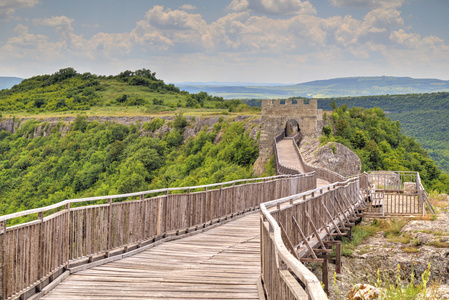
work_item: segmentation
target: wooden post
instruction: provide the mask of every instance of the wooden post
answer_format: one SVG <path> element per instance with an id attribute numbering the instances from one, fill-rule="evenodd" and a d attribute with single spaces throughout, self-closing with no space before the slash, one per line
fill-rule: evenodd
<path id="1" fill-rule="evenodd" d="M 112 198 L 109 198 L 108 201 L 108 228 L 107 247 L 107 251 L 105 255 L 105 257 L 109 257 L 109 253 L 112 248 L 112 208 Z"/>
<path id="2" fill-rule="evenodd" d="M 43 275 L 44 271 L 43 268 L 45 260 L 44 259 L 45 254 L 43 253 L 44 251 L 44 238 L 43 221 L 44 215 L 43 217 L 43 212 L 39 212 L 38 214 L 38 218 L 40 222 L 39 225 L 39 239 L 38 243 L 39 247 L 39 250 L 38 277 L 40 281 L 43 278 L 44 274 Z M 36 287 L 36 292 L 40 292 L 42 288 L 42 284 L 38 284 Z"/>
<path id="3" fill-rule="evenodd" d="M 335 242 L 336 250 L 336 263 L 335 261 L 336 267 L 336 272 L 337 274 L 341 274 L 341 245 L 342 247 L 341 241 L 337 241 Z"/>
<path id="4" fill-rule="evenodd" d="M 66 264 L 65 263 L 66 267 L 64 268 L 68 269 L 71 255 L 72 248 L 71 235 L 71 225 L 72 221 L 70 215 L 70 203 L 69 203 L 65 205 L 65 209 L 67 210 L 67 216 L 68 214 L 67 221 L 67 231 L 68 229 L 67 237 L 68 241 L 67 242 L 67 247 L 68 247 L 67 251 L 68 256 Z"/>
<path id="5" fill-rule="evenodd" d="M 2 247 L 1 254 L 1 269 L 2 267 L 1 274 L 1 279 L 2 277 L 1 286 L 2 284 L 1 293 L 1 298 L 2 300 L 6 299 L 6 287 L 5 260 L 5 250 L 6 228 L 6 221 L 2 221 L 1 223 L 0 221 L 1 239 L 1 243 Z"/>
<path id="6" fill-rule="evenodd" d="M 187 197 L 186 220 L 186 233 L 188 233 L 188 229 L 190 228 L 191 224 L 191 194 L 190 196 L 191 191 L 189 188 L 187 191 Z"/>
<path id="7" fill-rule="evenodd" d="M 208 217 L 207 210 L 208 210 L 207 207 L 207 187 L 204 188 L 205 194 L 203 200 L 203 209 L 202 214 L 203 228 L 205 228 Z"/>
<path id="8" fill-rule="evenodd" d="M 328 253 L 324 253 L 323 257 L 324 259 L 324 261 L 322 265 L 322 280 L 324 287 L 324 292 L 328 295 L 329 295 L 329 291 L 328 274 L 328 267 L 329 255 Z"/>
<path id="9" fill-rule="evenodd" d="M 142 232 L 140 236 L 139 240 L 142 241 L 145 239 L 145 233 L 147 217 L 147 201 L 144 200 L 145 197 L 144 194 L 141 194 L 140 197 L 140 201 L 142 201 L 143 211 L 143 223 L 141 227 L 142 227 Z M 141 243 L 141 242 L 139 242 L 138 246 L 140 249 Z"/>
<path id="10" fill-rule="evenodd" d="M 158 200 L 157 220 L 157 224 L 156 233 L 157 236 L 160 236 L 162 232 L 161 232 L 162 214 L 162 197 L 159 197 Z M 166 200 L 168 197 L 168 189 L 166 192 Z"/>

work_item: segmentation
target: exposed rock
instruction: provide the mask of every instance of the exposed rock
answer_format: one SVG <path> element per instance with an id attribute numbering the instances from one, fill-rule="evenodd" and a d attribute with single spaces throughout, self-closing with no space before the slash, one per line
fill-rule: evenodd
<path id="1" fill-rule="evenodd" d="M 15 129 L 15 124 L 14 119 L 5 119 L 7 120 L 2 120 L 2 122 L 0 122 L 0 130 L 3 130 L 8 131 L 12 133 L 14 133 Z"/>
<path id="2" fill-rule="evenodd" d="M 216 135 L 214 142 L 215 145 L 221 142 L 222 141 L 222 137 L 224 133 L 225 132 L 221 131 Z"/>
<path id="3" fill-rule="evenodd" d="M 337 143 L 330 143 L 321 147 L 318 138 L 306 136 L 301 142 L 300 149 L 302 155 L 306 163 L 315 166 L 325 168 L 347 177 L 359 174 L 361 170 L 361 163 L 360 159 L 353 151 L 341 144 Z"/>
<path id="4" fill-rule="evenodd" d="M 349 294 L 351 295 L 347 298 L 350 298 L 352 300 L 363 300 L 376 299 L 380 297 L 381 295 L 381 290 L 378 288 L 374 286 L 366 284 L 356 284 L 351 290 Z"/>
<path id="5" fill-rule="evenodd" d="M 169 116 L 158 117 L 166 121 L 163 126 L 153 132 L 147 132 L 143 130 L 143 124 L 156 118 L 156 116 L 136 116 L 130 117 L 122 116 L 118 117 L 108 116 L 89 116 L 87 119 L 88 122 L 96 121 L 101 122 L 113 122 L 129 126 L 135 124 L 139 125 L 139 129 L 141 132 L 141 136 L 150 136 L 159 138 L 171 131 L 172 127 L 167 124 L 176 118 Z M 47 136 L 51 133 L 52 128 L 59 126 L 59 131 L 64 137 L 70 129 L 70 123 L 74 121 L 76 117 L 67 117 L 63 118 L 51 117 L 37 120 L 42 123 L 35 127 L 34 132 L 29 134 L 27 138 Z M 212 131 L 215 124 L 219 122 L 219 117 L 195 117 L 187 116 L 189 124 L 184 131 L 184 139 L 186 140 L 190 137 L 196 136 L 203 128 L 207 128 L 208 131 Z M 245 125 L 245 129 L 250 131 L 250 135 L 253 139 L 257 139 L 257 133 L 260 126 L 260 118 L 253 119 L 248 116 L 238 116 L 233 119 L 236 121 L 246 121 Z M 3 119 L 0 123 L 0 129 L 13 133 L 22 127 L 20 126 L 32 118 L 24 118 L 22 119 Z"/>
<path id="6" fill-rule="evenodd" d="M 449 212 L 441 212 L 436 221 L 426 220 L 411 220 L 401 231 L 403 236 L 409 236 L 411 241 L 405 244 L 385 238 L 383 232 L 379 232 L 374 236 L 367 239 L 357 246 L 350 257 L 342 257 L 342 273 L 336 276 L 335 284 L 330 280 L 330 299 L 341 299 L 346 297 L 354 284 L 360 283 L 374 285 L 377 281 L 377 270 L 379 269 L 380 278 L 385 285 L 389 283 L 395 284 L 399 264 L 400 281 L 404 285 L 408 284 L 413 269 L 415 284 L 421 284 L 421 276 L 427 268 L 430 261 L 431 269 L 430 282 L 438 281 L 439 288 L 433 292 L 439 295 L 436 299 L 445 299 L 440 295 L 449 294 L 449 248 L 445 247 L 444 241 L 449 241 Z M 314 273 L 321 279 L 321 269 L 316 269 Z M 330 274 L 334 273 L 334 265 L 330 264 Z"/>
<path id="7" fill-rule="evenodd" d="M 254 173 L 258 176 L 262 176 L 265 172 L 266 171 L 265 166 L 260 158 L 258 158 L 255 162 L 253 168 Z"/>
<path id="8" fill-rule="evenodd" d="M 449 201 L 449 196 L 446 194 L 439 194 L 439 199 L 443 201 Z"/>

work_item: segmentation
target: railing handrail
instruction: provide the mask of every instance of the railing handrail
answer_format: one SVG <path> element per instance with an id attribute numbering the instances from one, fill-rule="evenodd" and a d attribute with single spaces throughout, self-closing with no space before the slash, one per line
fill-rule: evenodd
<path id="1" fill-rule="evenodd" d="M 306 163 L 302 156 L 302 155 L 295 143 L 296 142 L 292 142 L 297 154 L 299 157 L 301 162 L 305 168 L 304 169 L 309 172 L 315 171 L 317 173 L 317 177 L 328 180 L 331 178 L 321 178 L 325 176 L 320 176 L 320 172 L 318 171 L 321 171 L 330 175 L 329 177 L 332 177 L 337 178 L 343 181 L 347 180 L 348 178 L 341 175 L 336 172 L 330 170 L 325 168 L 309 165 L 311 164 Z M 331 180 L 334 182 L 338 182 L 339 181 Z"/>
<path id="2" fill-rule="evenodd" d="M 114 195 L 101 196 L 71 199 L 64 200 L 60 202 L 47 206 L 39 208 L 22 211 L 6 215 L 0 216 L 0 222 L 15 218 L 38 213 L 43 212 L 61 207 L 70 204 L 74 203 L 95 201 L 102 200 L 125 198 L 145 195 L 152 194 L 174 191 L 187 190 L 191 190 L 205 188 L 216 187 L 226 185 L 230 185 L 243 182 L 247 182 L 252 181 L 256 182 L 260 180 L 268 180 L 288 177 L 295 176 L 292 174 L 285 174 L 273 176 L 256 178 L 242 179 L 220 183 L 216 183 L 198 186 L 182 187 L 167 188 L 151 190 L 139 192 Z M 308 175 L 307 173 L 297 174 L 300 175 Z"/>
<path id="3" fill-rule="evenodd" d="M 293 175 L 297 174 L 301 174 L 304 173 L 299 170 L 289 167 L 286 166 L 280 163 L 278 153 L 277 143 L 282 140 L 285 136 L 285 131 L 281 131 L 274 139 L 273 150 L 274 151 L 275 161 L 276 173 L 289 174 Z M 299 132 L 298 134 L 293 137 L 293 138 L 299 135 Z"/>
<path id="4" fill-rule="evenodd" d="M 416 172 L 417 188 L 418 190 L 422 190 L 423 192 L 423 197 L 426 202 L 426 204 L 430 210 L 434 215 L 436 214 L 434 209 L 428 198 L 428 194 L 425 189 L 422 183 L 419 172 Z"/>
<path id="5" fill-rule="evenodd" d="M 349 184 L 359 180 L 359 177 L 355 177 L 347 179 L 343 182 L 332 183 L 326 186 L 307 191 L 299 194 L 278 199 L 263 203 L 260 204 L 260 209 L 263 216 L 269 223 L 273 231 L 273 239 L 276 250 L 275 255 L 278 255 L 287 266 L 306 286 L 310 299 L 315 300 L 328 299 L 317 277 L 294 256 L 287 249 L 282 238 L 282 234 L 280 226 L 271 214 L 268 208 L 283 203 L 289 202 L 294 199 L 300 199 L 311 195 L 324 189 L 331 190 L 337 186 L 344 187 L 349 186 Z"/>

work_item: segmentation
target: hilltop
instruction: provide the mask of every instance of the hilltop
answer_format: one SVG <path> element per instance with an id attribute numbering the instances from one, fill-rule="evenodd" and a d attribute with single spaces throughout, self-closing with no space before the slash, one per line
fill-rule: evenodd
<path id="1" fill-rule="evenodd" d="M 270 84 L 260 85 L 251 84 L 245 85 L 215 84 L 179 84 L 180 89 L 192 92 L 204 91 L 213 95 L 222 97 L 226 99 L 268 99 L 272 98 L 307 97 L 317 98 L 334 97 L 359 96 L 375 95 L 421 93 L 428 93 L 449 91 L 449 81 L 445 81 L 437 79 L 416 79 L 408 77 L 402 77 L 382 76 L 380 77 L 357 77 L 339 78 L 313 81 L 290 85 L 282 85 L 274 86 Z"/>
<path id="2" fill-rule="evenodd" d="M 40 75 L 25 79 L 10 89 L 0 90 L 0 112 L 5 115 L 24 117 L 60 116 L 70 114 L 75 115 L 82 111 L 86 112 L 90 115 L 138 115 L 152 113 L 172 113 L 179 109 L 186 109 L 192 112 L 200 112 L 206 109 L 210 114 L 214 110 L 218 113 L 235 109 L 240 105 L 240 111 L 246 106 L 239 101 L 225 101 L 220 97 L 212 96 L 204 92 L 193 94 L 181 90 L 173 84 L 167 84 L 162 80 L 157 78 L 155 73 L 148 69 L 142 69 L 134 71 L 124 71 L 117 75 L 104 76 L 87 73 L 79 73 L 72 68 L 66 68 L 50 75 Z"/>

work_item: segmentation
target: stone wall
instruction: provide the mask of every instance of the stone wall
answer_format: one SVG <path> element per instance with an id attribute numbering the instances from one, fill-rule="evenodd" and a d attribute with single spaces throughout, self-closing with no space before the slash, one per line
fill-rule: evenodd
<path id="1" fill-rule="evenodd" d="M 304 103 L 304 100 L 293 100 L 297 103 L 292 103 L 291 99 L 283 100 L 282 99 L 283 105 L 280 100 L 262 100 L 262 127 L 259 148 L 259 164 L 263 165 L 267 163 L 271 155 L 273 155 L 273 140 L 275 136 L 285 129 L 286 125 L 289 120 L 295 120 L 299 125 L 300 129 L 304 136 L 314 136 L 321 131 L 320 126 L 322 129 L 322 110 L 317 109 L 317 99 L 309 99 L 308 103 Z"/>

